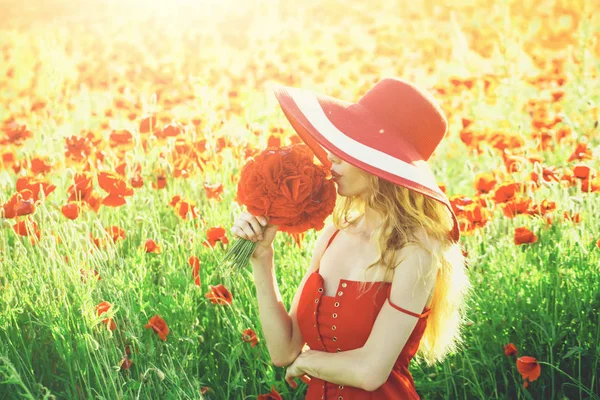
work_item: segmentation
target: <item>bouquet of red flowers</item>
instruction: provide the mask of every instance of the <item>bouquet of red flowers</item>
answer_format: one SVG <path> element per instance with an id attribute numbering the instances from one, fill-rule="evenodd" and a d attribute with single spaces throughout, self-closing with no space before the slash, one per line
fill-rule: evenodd
<path id="1" fill-rule="evenodd" d="M 236 200 L 238 204 L 246 206 L 248 212 L 253 215 L 268 216 L 270 224 L 279 226 L 279 231 L 295 234 L 300 234 L 312 228 L 319 230 L 323 228 L 325 219 L 332 213 L 336 200 L 336 189 L 326 166 L 314 164 L 314 153 L 303 143 L 280 148 L 270 147 L 248 161 L 242 169 L 240 180 L 238 184 Z M 230 261 L 234 268 L 245 268 L 257 244 L 249 240 L 238 238 L 228 250 L 222 264 Z"/>

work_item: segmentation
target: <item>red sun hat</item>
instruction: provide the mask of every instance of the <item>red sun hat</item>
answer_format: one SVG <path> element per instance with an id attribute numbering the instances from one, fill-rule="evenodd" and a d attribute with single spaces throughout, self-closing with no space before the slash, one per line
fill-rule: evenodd
<path id="1" fill-rule="evenodd" d="M 445 115 L 431 94 L 409 82 L 398 78 L 384 78 L 376 84 L 356 103 L 347 101 L 301 89 L 278 85 L 274 89 L 274 93 L 285 115 L 298 135 L 312 150 L 325 167 L 332 168 L 325 149 L 347 162 L 363 170 L 391 182 L 418 192 L 443 203 L 448 207 L 453 219 L 454 225 L 449 235 L 456 243 L 460 237 L 459 224 L 448 198 L 438 185 L 435 177 L 427 161 L 446 134 L 448 124 Z"/>

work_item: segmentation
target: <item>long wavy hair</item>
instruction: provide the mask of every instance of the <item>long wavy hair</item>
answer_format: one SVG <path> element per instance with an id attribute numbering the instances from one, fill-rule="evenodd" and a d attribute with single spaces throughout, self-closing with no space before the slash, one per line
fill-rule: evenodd
<path id="1" fill-rule="evenodd" d="M 425 330 L 416 355 L 422 357 L 429 366 L 441 361 L 448 355 L 458 350 L 464 343 L 462 337 L 462 329 L 466 321 L 467 299 L 472 288 L 466 269 L 466 261 L 459 243 L 453 243 L 447 233 L 453 228 L 452 215 L 444 204 L 420 193 L 392 183 L 364 171 L 360 170 L 369 180 L 369 194 L 366 201 L 357 196 L 339 197 L 333 212 L 333 222 L 336 228 L 341 229 L 355 224 L 365 213 L 365 205 L 384 216 L 384 221 L 373 233 L 372 238 L 376 245 L 379 258 L 364 270 L 371 268 L 380 262 L 386 267 L 385 276 L 393 273 L 395 252 L 410 244 L 416 244 L 424 248 L 431 254 L 433 262 L 438 266 L 432 301 Z M 426 243 L 417 232 L 426 232 Z M 359 288 L 362 292 L 366 284 L 362 283 Z"/>

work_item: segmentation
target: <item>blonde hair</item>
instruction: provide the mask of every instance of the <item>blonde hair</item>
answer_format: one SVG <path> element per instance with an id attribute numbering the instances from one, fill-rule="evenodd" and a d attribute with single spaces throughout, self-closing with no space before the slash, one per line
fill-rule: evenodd
<path id="1" fill-rule="evenodd" d="M 434 287 L 430 313 L 416 356 L 421 356 L 429 366 L 443 360 L 447 355 L 456 351 L 463 342 L 461 330 L 464 322 L 467 308 L 466 301 L 472 287 L 466 271 L 465 259 L 459 244 L 452 242 L 447 233 L 453 228 L 452 215 L 444 204 L 420 193 L 392 183 L 361 170 L 359 171 L 369 179 L 369 194 L 366 201 L 357 196 L 339 197 L 333 212 L 333 223 L 337 229 L 342 229 L 355 223 L 364 213 L 366 205 L 385 217 L 383 223 L 375 229 L 372 236 L 376 245 L 379 258 L 367 267 L 365 271 L 380 262 L 386 267 L 385 276 L 393 272 L 396 251 L 412 243 L 421 246 L 431 254 L 433 262 L 439 267 L 431 269 L 434 274 L 437 270 L 437 279 Z M 425 244 L 417 234 L 421 227 L 426 233 L 428 238 Z M 361 291 L 365 288 L 365 283 L 361 283 Z"/>

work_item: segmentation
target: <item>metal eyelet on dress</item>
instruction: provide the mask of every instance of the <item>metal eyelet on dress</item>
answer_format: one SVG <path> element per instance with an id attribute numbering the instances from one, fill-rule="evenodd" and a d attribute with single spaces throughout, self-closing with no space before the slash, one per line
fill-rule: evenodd
<path id="1" fill-rule="evenodd" d="M 343 400 L 343 397 L 342 396 L 338 396 L 338 400 Z"/>
<path id="2" fill-rule="evenodd" d="M 333 313 L 332 317 L 335 318 L 337 318 L 337 313 Z"/>
<path id="3" fill-rule="evenodd" d="M 342 290 L 341 292 L 340 290 L 337 294 L 340 296 L 343 294 Z"/>
<path id="4" fill-rule="evenodd" d="M 333 341 L 337 341 L 337 337 L 333 337 L 332 339 Z"/>
<path id="5" fill-rule="evenodd" d="M 334 305 L 335 307 L 339 307 L 340 303 L 339 302 L 335 302 Z"/>
<path id="6" fill-rule="evenodd" d="M 323 288 L 319 288 L 318 290 L 319 292 L 323 292 Z"/>
<path id="7" fill-rule="evenodd" d="M 347 285 L 348 284 L 344 282 L 344 284 L 343 282 L 341 286 L 345 288 Z"/>
<path id="8" fill-rule="evenodd" d="M 336 330 L 336 326 L 334 325 L 332 325 L 331 329 L 334 330 Z"/>
<path id="9" fill-rule="evenodd" d="M 315 299 L 315 303 L 318 303 L 320 301 L 317 299 Z"/>
<path id="10" fill-rule="evenodd" d="M 337 352 L 341 352 L 341 349 L 339 348 L 337 348 Z"/>
<path id="11" fill-rule="evenodd" d="M 345 387 L 343 385 L 339 385 L 339 389 L 343 389 Z"/>

